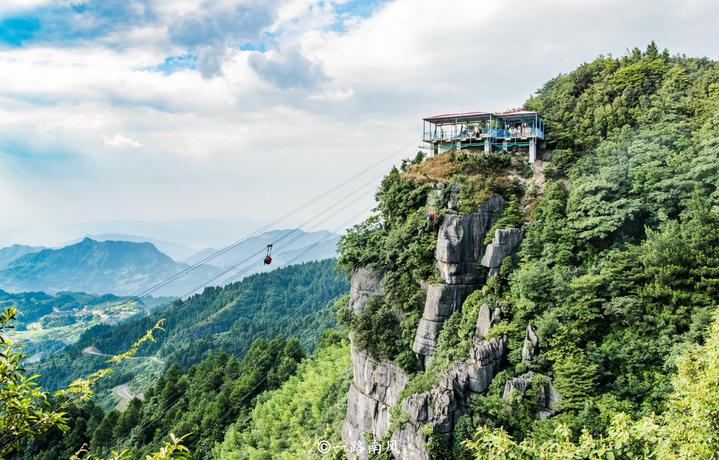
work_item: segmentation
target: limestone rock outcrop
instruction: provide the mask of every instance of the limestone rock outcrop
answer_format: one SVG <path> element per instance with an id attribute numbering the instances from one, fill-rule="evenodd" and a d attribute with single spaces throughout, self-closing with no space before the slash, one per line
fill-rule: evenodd
<path id="1" fill-rule="evenodd" d="M 532 324 L 528 324 L 525 334 L 525 337 L 521 354 L 522 358 L 522 362 L 524 366 L 529 367 L 534 359 L 539 353 L 539 339 L 531 325 Z"/>
<path id="2" fill-rule="evenodd" d="M 429 458 L 426 449 L 427 431 L 422 427 L 428 425 L 433 433 L 451 438 L 457 419 L 470 410 L 469 399 L 471 395 L 485 392 L 502 364 L 507 352 L 507 340 L 504 336 L 487 340 L 487 333 L 498 320 L 501 313 L 500 309 L 490 310 L 489 305 L 482 305 L 476 323 L 476 330 L 469 356 L 453 364 L 442 376 L 439 383 L 429 391 L 412 395 L 400 401 L 400 394 L 408 383 L 408 375 L 394 363 L 378 359 L 352 347 L 353 378 L 348 396 L 347 414 L 342 430 L 342 440 L 348 445 L 363 441 L 367 432 L 378 440 L 387 434 L 391 423 L 390 408 L 398 403 L 408 415 L 408 420 L 391 434 L 391 439 L 399 450 L 394 452 L 395 458 L 406 460 L 420 460 Z M 477 211 L 468 215 L 445 214 L 439 232 L 434 258 L 442 281 L 421 284 L 426 296 L 423 314 L 415 336 L 413 350 L 426 365 L 434 352 L 444 322 L 461 307 L 467 296 L 484 284 L 486 271 L 480 265 L 486 250 L 483 242 L 486 234 L 504 210 L 505 200 L 496 194 L 481 205 Z M 366 268 L 359 268 L 352 272 L 350 305 L 354 311 L 361 310 L 369 297 L 382 293 L 382 275 Z M 430 194 L 430 208 L 434 202 L 438 207 L 449 198 L 449 211 L 458 209 L 457 190 L 436 184 Z M 519 241 L 515 232 L 509 231 L 497 241 L 491 260 L 507 251 L 515 251 Z M 367 452 L 352 452 L 351 458 L 367 459 Z"/>
<path id="3" fill-rule="evenodd" d="M 361 309 L 368 298 L 374 295 L 382 294 L 382 285 L 383 275 L 365 267 L 358 267 L 352 271 L 351 278 L 351 284 L 349 296 L 349 304 L 353 311 L 357 311 Z"/>
<path id="4" fill-rule="evenodd" d="M 348 405 L 346 417 L 342 429 L 342 438 L 345 442 L 364 441 L 364 432 L 371 433 L 375 439 L 381 439 L 388 430 L 390 421 L 389 408 L 400 402 L 400 394 L 407 384 L 409 379 L 406 373 L 394 363 L 377 359 L 353 347 L 351 347 L 351 357 L 353 368 L 353 378 L 348 396 Z M 359 458 L 367 458 L 358 453 Z"/>
<path id="5" fill-rule="evenodd" d="M 457 420 L 470 410 L 470 395 L 485 392 L 498 370 L 506 352 L 507 338 L 503 337 L 487 340 L 475 337 L 475 343 L 470 352 L 470 360 L 456 362 L 448 371 L 444 372 L 439 383 L 429 391 L 411 395 L 402 401 L 402 407 L 409 417 L 409 421 L 391 435 L 400 451 L 396 458 L 408 460 L 428 458 L 425 447 L 428 436 L 419 428 L 429 423 L 433 432 L 451 438 Z"/>
<path id="6" fill-rule="evenodd" d="M 445 284 L 477 284 L 484 281 L 478 265 L 484 250 L 483 240 L 488 229 L 492 226 L 503 210 L 506 202 L 500 195 L 495 195 L 483 203 L 476 212 L 461 216 L 456 214 L 446 214 L 439 230 L 435 256 L 437 266 Z"/>
<path id="7" fill-rule="evenodd" d="M 557 411 L 561 400 L 561 396 L 553 386 L 550 378 L 530 371 L 517 377 L 508 380 L 505 384 L 502 397 L 507 401 L 510 397 L 513 390 L 523 396 L 532 385 L 538 385 L 536 397 L 539 409 L 538 417 L 543 418 L 549 417 Z"/>
<path id="8" fill-rule="evenodd" d="M 445 215 L 443 222 L 438 232 L 438 239 L 435 252 L 436 263 L 442 278 L 442 283 L 428 286 L 423 315 L 417 330 L 413 346 L 413 350 L 426 366 L 434 352 L 440 332 L 444 323 L 454 311 L 460 308 L 467 296 L 480 287 L 484 280 L 484 276 L 478 267 L 484 250 L 483 241 L 486 233 L 504 209 L 505 201 L 500 195 L 495 195 L 480 206 L 477 212 L 461 216 L 454 214 Z"/>
<path id="9" fill-rule="evenodd" d="M 521 239 L 521 230 L 517 228 L 507 228 L 503 229 L 497 229 L 493 238 L 492 243 L 487 246 L 481 261 L 482 266 L 489 268 L 488 276 L 494 276 L 498 274 L 502 262 L 505 258 L 514 254 L 519 246 Z"/>
<path id="10" fill-rule="evenodd" d="M 477 338 L 482 339 L 486 338 L 487 335 L 492 326 L 498 322 L 500 317 L 501 312 L 498 307 L 492 311 L 487 304 L 483 304 L 479 310 L 475 328 L 475 333 Z"/>
<path id="11" fill-rule="evenodd" d="M 418 326 L 413 347 L 413 351 L 419 355 L 424 356 L 431 356 L 436 348 L 437 340 L 443 324 L 456 309 L 460 308 L 467 296 L 478 287 L 475 285 L 462 285 L 437 284 L 428 286 L 426 300 L 423 315 Z"/>

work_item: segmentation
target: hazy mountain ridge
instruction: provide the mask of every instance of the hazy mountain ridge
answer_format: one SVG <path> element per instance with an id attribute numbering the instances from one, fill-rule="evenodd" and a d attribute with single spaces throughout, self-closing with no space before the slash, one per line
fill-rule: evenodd
<path id="1" fill-rule="evenodd" d="M 111 293 L 118 295 L 135 295 L 147 288 L 183 270 L 187 265 L 176 262 L 148 242 L 139 243 L 122 241 L 109 241 L 99 242 L 86 237 L 81 242 L 58 249 L 46 249 L 20 257 L 0 271 L 0 288 L 10 292 L 32 291 L 42 291 L 52 293 L 63 291 L 79 291 L 98 294 Z M 174 283 L 157 292 L 161 295 L 171 295 L 187 291 L 187 286 L 212 277 L 219 270 L 214 267 L 200 266 L 184 279 L 184 283 Z"/>
<path id="2" fill-rule="evenodd" d="M 14 244 L 8 247 L 0 248 L 0 268 L 4 267 L 8 265 L 15 260 L 27 254 L 38 252 L 46 248 L 39 246 L 33 246 L 21 244 Z"/>

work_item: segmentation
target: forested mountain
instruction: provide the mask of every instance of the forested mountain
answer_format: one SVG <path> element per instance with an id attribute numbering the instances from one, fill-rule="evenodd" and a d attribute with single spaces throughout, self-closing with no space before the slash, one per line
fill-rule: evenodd
<path id="1" fill-rule="evenodd" d="M 93 238 L 87 237 L 76 243 L 57 249 L 46 249 L 18 245 L 0 249 L 0 289 L 13 292 L 34 291 L 48 292 L 71 291 L 99 294 L 136 295 L 171 276 L 219 252 L 214 249 L 206 249 L 191 254 L 192 249 L 174 243 L 123 234 L 103 234 Z M 212 282 L 220 285 L 233 274 L 240 272 L 242 277 L 271 270 L 278 266 L 336 257 L 336 244 L 339 236 L 327 231 L 306 232 L 300 229 L 270 230 L 252 237 L 223 252 L 174 281 L 152 293 L 159 296 L 180 296 L 189 294 L 194 289 L 228 269 L 240 265 Z M 260 264 L 266 246 L 275 243 L 272 267 Z M 161 251 L 161 247 L 182 256 L 182 262 L 176 261 Z"/>
<path id="2" fill-rule="evenodd" d="M 161 252 L 167 255 L 176 261 L 184 262 L 185 259 L 198 251 L 195 248 L 176 242 L 130 234 L 120 233 L 102 233 L 98 234 L 87 235 L 86 237 L 99 242 L 110 241 L 123 241 L 140 243 L 145 242 L 151 243 Z M 76 243 L 77 241 L 72 242 Z"/>
<path id="3" fill-rule="evenodd" d="M 222 287 L 208 287 L 201 293 L 156 310 L 152 314 L 117 325 L 98 325 L 85 332 L 76 343 L 38 363 L 38 369 L 43 369 L 40 380 L 46 387 L 55 389 L 67 385 L 72 379 L 98 369 L 105 362 L 101 357 L 83 354 L 82 349 L 92 345 L 105 354 L 117 354 L 125 350 L 160 318 L 164 318 L 165 322 L 156 342 L 147 343 L 137 352 L 141 356 L 155 355 L 167 363 L 174 362 L 186 368 L 219 350 L 242 357 L 256 338 L 273 338 L 280 334 L 300 336 L 302 347 L 312 350 L 323 330 L 334 325 L 330 302 L 348 289 L 345 275 L 336 269 L 333 259 L 290 266 L 267 273 L 253 275 L 239 282 Z M 122 378 L 126 381 L 133 380 L 130 375 Z"/>
<path id="4" fill-rule="evenodd" d="M 327 329 L 334 326 L 333 301 L 348 289 L 345 275 L 336 269 L 333 259 L 290 266 L 269 273 L 257 274 L 223 288 L 208 288 L 202 293 L 159 310 L 147 317 L 114 326 L 98 326 L 83 334 L 79 341 L 38 364 L 43 384 L 51 389 L 64 386 L 73 378 L 99 369 L 105 362 L 101 357 L 81 354 L 85 347 L 94 346 L 106 353 L 113 354 L 124 350 L 159 318 L 167 319 L 155 343 L 144 344 L 138 351 L 138 356 L 158 355 L 167 365 L 158 376 L 136 375 L 151 370 L 142 361 L 125 364 L 106 381 L 105 388 L 132 380 L 133 393 L 144 392 L 144 402 L 133 400 L 124 412 L 105 411 L 93 401 L 74 410 L 72 433 L 64 435 L 59 431 L 51 433 L 43 440 L 26 444 L 24 458 L 67 458 L 85 443 L 95 452 L 106 455 L 111 449 L 128 449 L 134 459 L 156 448 L 171 433 L 196 433 L 187 439 L 200 457 L 208 457 L 215 444 L 223 439 L 226 427 L 249 416 L 256 396 L 266 390 L 278 388 L 295 372 L 306 351 L 313 351 Z M 346 342 L 338 334 L 329 332 L 322 342 L 320 354 L 331 353 L 331 360 L 340 360 L 335 371 L 322 377 L 334 381 L 339 371 L 345 383 L 333 390 L 335 404 L 341 404 L 348 380 Z M 327 413 L 327 419 L 335 418 L 336 413 Z"/>
<path id="5" fill-rule="evenodd" d="M 58 249 L 45 249 L 38 252 L 27 254 L 13 261 L 0 271 L 0 288 L 12 292 L 33 291 L 42 291 L 50 293 L 62 291 L 75 291 L 99 294 L 111 293 L 117 295 L 135 295 L 163 280 L 179 272 L 188 266 L 174 261 L 149 243 L 137 243 L 121 241 L 107 241 L 99 242 L 85 237 L 81 242 Z M 217 267 L 202 266 L 183 277 L 182 283 L 173 283 L 157 291 L 155 295 L 183 295 L 220 271 Z"/>
<path id="6" fill-rule="evenodd" d="M 24 445 L 24 458 L 64 458 L 85 442 L 98 455 L 119 446 L 137 457 L 152 450 L 171 432 L 182 437 L 197 458 L 264 458 L 458 459 L 715 458 L 719 455 L 719 371 L 719 63 L 660 52 L 654 44 L 620 57 L 602 56 L 546 83 L 524 106 L 540 112 L 548 125 L 543 160 L 530 166 L 524 151 L 455 151 L 407 161 L 385 177 L 378 192 L 376 213 L 340 239 L 338 263 L 351 278 L 350 295 L 331 302 L 347 289 L 346 275 L 334 270 L 334 261 L 302 264 L 254 276 L 223 288 L 212 288 L 120 327 L 98 326 L 40 365 L 41 381 L 52 389 L 98 367 L 97 357 L 81 356 L 81 349 L 92 344 L 108 354 L 120 353 L 162 317 L 168 319 L 156 343 L 143 343 L 138 355 L 156 355 L 168 362 L 160 378 L 146 383 L 145 402 L 133 401 L 125 412 L 103 411 L 92 403 L 77 406 L 64 437 L 58 430 Z M 323 329 L 334 324 L 333 309 L 343 333 L 328 332 L 314 349 Z M 128 367 L 106 386 L 136 377 Z M 324 456 L 318 448 L 320 440 L 327 440 L 331 452 Z"/>
<path id="7" fill-rule="evenodd" d="M 4 267 L 13 261 L 26 254 L 37 252 L 45 248 L 44 247 L 15 244 L 14 245 L 2 248 L 0 248 L 0 268 Z"/>
<path id="8" fill-rule="evenodd" d="M 8 332 L 7 337 L 23 345 L 23 352 L 33 356 L 33 360 L 39 359 L 42 354 L 46 355 L 76 341 L 83 332 L 96 325 L 117 323 L 139 314 L 144 314 L 163 303 L 167 303 L 173 299 L 167 299 L 146 297 L 142 299 L 123 298 L 108 294 L 102 296 L 73 292 L 63 292 L 53 295 L 37 292 L 10 293 L 0 290 L 0 310 L 14 305 L 19 310 L 14 330 Z"/>
<path id="9" fill-rule="evenodd" d="M 168 433 L 179 432 L 191 435 L 184 439 L 200 457 L 208 456 L 213 444 L 221 440 L 226 427 L 235 420 L 247 418 L 257 395 L 278 387 L 294 373 L 304 353 L 297 340 L 287 340 L 280 337 L 271 340 L 257 339 L 242 359 L 223 352 L 213 354 L 186 372 L 175 363 L 166 369 L 146 392 L 143 400 L 133 399 L 124 411 L 111 410 L 107 412 L 91 401 L 75 409 L 72 415 L 73 425 L 69 433 L 64 434 L 59 430 L 52 430 L 44 439 L 24 445 L 24 452 L 16 458 L 48 459 L 68 458 L 85 444 L 98 455 L 108 455 L 113 451 L 124 451 L 128 458 L 142 458 L 157 448 Z"/>
<path id="10" fill-rule="evenodd" d="M 418 160 L 387 176 L 377 196 L 379 214 L 350 232 L 340 245 L 340 263 L 349 269 L 365 268 L 356 276 L 357 287 L 382 278 L 374 297 L 341 313 L 359 350 L 397 372 L 378 392 L 356 374 L 348 405 L 344 443 L 362 440 L 361 432 L 370 432 L 377 440 L 399 440 L 400 458 L 498 458 L 515 455 L 519 458 L 591 458 L 589 446 L 571 444 L 582 434 L 616 439 L 603 445 L 613 457 L 634 458 L 622 440 L 667 458 L 699 458 L 685 452 L 719 453 L 701 437 L 719 434 L 709 421 L 716 410 L 707 399 L 682 414 L 703 430 L 681 433 L 665 452 L 645 437 L 642 422 L 623 435 L 611 421 L 647 416 L 676 406 L 675 395 L 684 376 L 676 376 L 678 357 L 704 342 L 719 302 L 719 85 L 719 66 L 710 60 L 673 56 L 651 44 L 644 52 L 636 50 L 621 58 L 603 57 L 549 81 L 525 106 L 540 112 L 547 122 L 547 160 L 528 170 L 516 154 L 456 152 Z M 479 238 L 478 251 L 502 254 L 499 262 L 483 256 L 481 265 L 494 267 L 496 275 L 476 273 L 471 265 L 451 258 L 475 244 L 467 238 Z M 380 397 L 380 407 L 390 412 L 391 426 L 382 413 L 366 419 L 364 400 Z M 698 386 L 717 385 L 715 370 L 703 369 L 696 377 L 708 379 Z M 471 294 L 454 280 L 472 276 L 480 280 Z M 400 401 L 380 393 L 404 388 Z M 427 218 L 430 207 L 437 209 L 439 224 Z M 431 194 L 439 181 L 448 194 Z M 367 358 L 359 352 L 352 357 L 356 364 Z M 520 443 L 509 449 L 506 434 Z M 560 453 L 556 437 L 566 442 Z"/>

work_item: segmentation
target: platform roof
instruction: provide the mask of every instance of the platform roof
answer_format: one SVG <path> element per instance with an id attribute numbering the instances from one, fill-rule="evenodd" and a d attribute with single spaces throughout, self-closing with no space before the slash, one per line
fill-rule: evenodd
<path id="1" fill-rule="evenodd" d="M 473 112 L 453 113 L 437 115 L 425 118 L 422 120 L 432 123 L 438 124 L 460 122 L 469 122 L 485 120 L 491 116 L 499 118 L 510 119 L 516 119 L 528 117 L 532 117 L 538 114 L 536 111 L 520 110 L 514 110 L 516 111 L 498 112 L 480 112 L 482 111 Z"/>

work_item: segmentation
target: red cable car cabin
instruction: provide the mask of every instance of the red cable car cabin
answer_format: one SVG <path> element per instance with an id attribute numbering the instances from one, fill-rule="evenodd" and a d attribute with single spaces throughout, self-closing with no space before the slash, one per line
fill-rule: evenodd
<path id="1" fill-rule="evenodd" d="M 270 265 L 272 262 L 271 251 L 272 253 L 272 244 L 269 244 L 267 247 L 267 253 L 265 258 L 264 259 L 264 264 L 266 265 Z"/>

